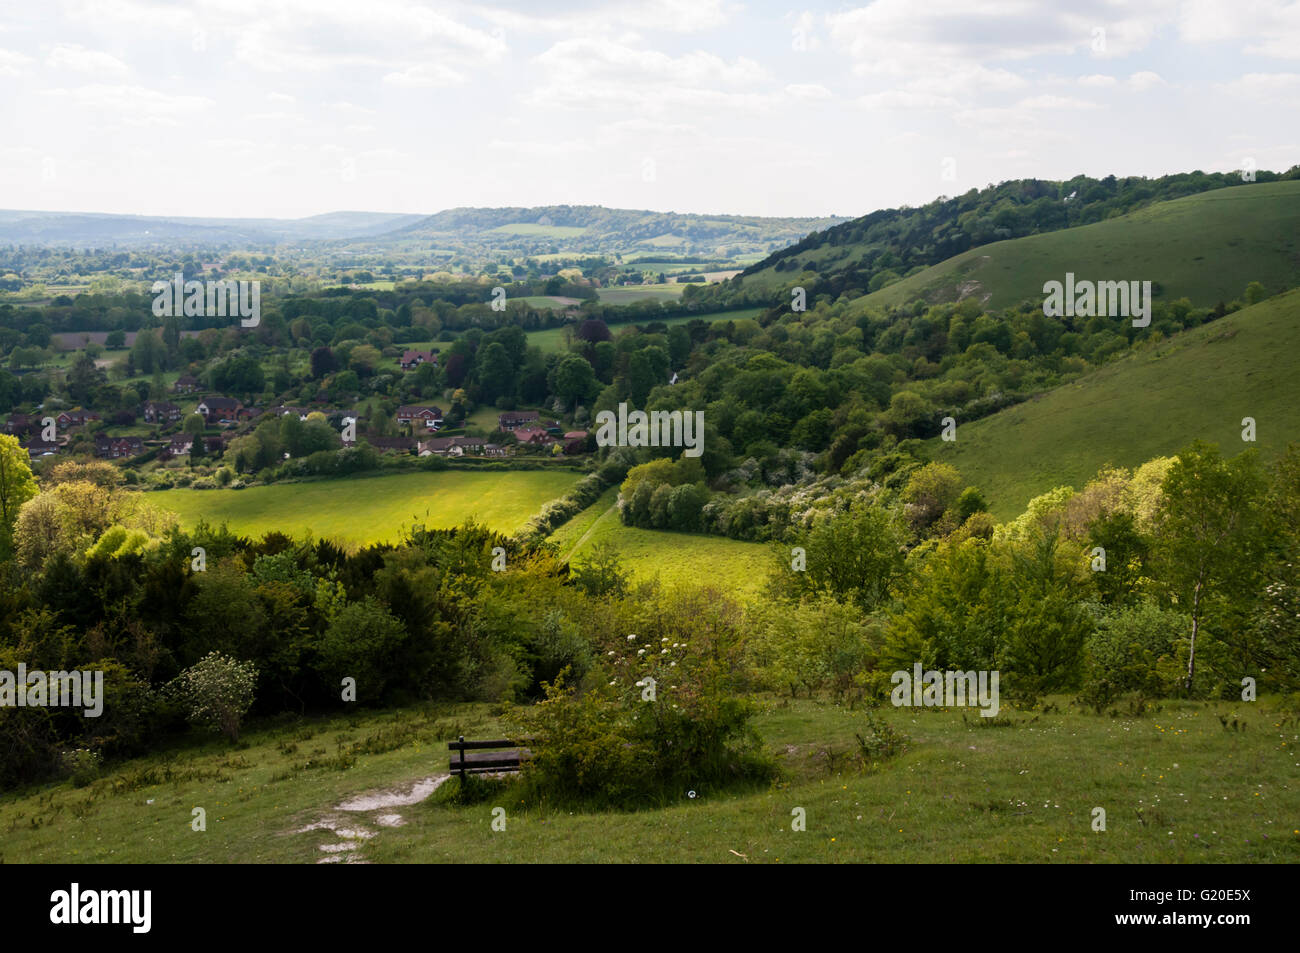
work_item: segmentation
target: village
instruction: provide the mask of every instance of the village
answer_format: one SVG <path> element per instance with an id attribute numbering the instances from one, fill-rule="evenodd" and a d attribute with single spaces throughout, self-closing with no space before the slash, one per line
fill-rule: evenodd
<path id="1" fill-rule="evenodd" d="M 499 460 L 527 454 L 549 456 L 586 454 L 594 447 L 588 430 L 566 429 L 559 420 L 549 419 L 537 410 L 500 411 L 493 430 L 459 421 L 451 428 L 441 407 L 433 404 L 401 404 L 382 426 L 366 409 L 333 406 L 323 390 L 310 402 L 258 407 L 212 389 L 192 374 L 181 374 L 169 388 L 169 400 L 142 400 L 133 415 L 114 412 L 109 419 L 95 410 L 79 408 L 55 412 L 11 413 L 0 431 L 16 437 L 32 461 L 91 453 L 96 458 L 139 466 L 155 461 L 164 463 L 194 456 L 221 457 L 238 437 L 251 435 L 270 414 L 279 419 L 292 415 L 300 421 L 323 420 L 337 433 L 339 449 L 365 444 L 381 455 Z M 406 349 L 395 361 L 404 373 L 427 364 L 437 367 L 437 352 Z"/>

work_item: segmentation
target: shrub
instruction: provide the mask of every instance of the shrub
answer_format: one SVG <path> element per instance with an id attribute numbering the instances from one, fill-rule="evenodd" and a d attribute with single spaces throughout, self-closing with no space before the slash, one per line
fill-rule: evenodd
<path id="1" fill-rule="evenodd" d="M 233 742 L 238 740 L 241 720 L 252 705 L 257 674 L 256 666 L 250 662 L 245 663 L 216 652 L 211 652 L 194 665 L 182 672 L 170 685 L 171 689 L 185 704 L 191 724 L 198 724 L 219 731 Z"/>

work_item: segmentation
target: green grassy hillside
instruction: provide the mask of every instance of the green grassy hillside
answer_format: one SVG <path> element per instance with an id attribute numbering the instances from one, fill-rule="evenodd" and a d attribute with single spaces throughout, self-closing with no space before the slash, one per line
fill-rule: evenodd
<path id="1" fill-rule="evenodd" d="M 1150 280 L 1161 284 L 1165 299 L 1187 296 L 1197 307 L 1240 298 L 1247 283 L 1258 279 L 1272 293 L 1300 285 L 1300 180 L 1222 189 L 1159 204 L 1100 223 L 979 246 L 861 298 L 860 307 L 898 305 L 918 299 L 940 302 L 975 296 L 991 309 L 1012 306 L 1026 299 L 1041 300 L 1044 281 L 1063 280 L 1067 270 L 1083 280 Z"/>
<path id="2" fill-rule="evenodd" d="M 178 514 L 184 526 L 205 518 L 215 526 L 225 521 L 233 531 L 256 536 L 275 530 L 294 536 L 312 535 L 358 545 L 398 539 L 403 528 L 419 523 L 432 528 L 451 528 L 472 518 L 494 530 L 512 534 L 547 502 L 565 494 L 582 476 L 570 471 L 506 471 L 476 472 L 457 470 L 342 479 L 255 487 L 241 490 L 204 490 L 176 489 L 147 494 L 146 501 Z"/>
<path id="3" fill-rule="evenodd" d="M 1243 732 L 1224 731 L 1218 717 L 1237 717 L 1242 707 L 1232 702 L 1166 702 L 1140 717 L 1095 715 L 1057 695 L 1053 713 L 1019 712 L 1004 698 L 996 725 L 957 709 L 884 709 L 878 716 L 910 738 L 905 752 L 863 771 L 856 760 L 866 715 L 823 700 L 762 698 L 754 723 L 784 776 L 780 784 L 754 789 L 702 790 L 662 808 L 620 813 L 522 807 L 508 785 L 482 804 L 452 804 L 456 781 L 428 794 L 448 771 L 447 742 L 459 735 L 494 738 L 506 729 L 485 704 L 444 705 L 250 724 L 238 749 L 198 733 L 169 751 L 108 767 L 102 778 L 81 789 L 66 781 L 0 795 L 0 863 L 588 862 L 827 863 L 1295 863 L 1300 860 L 1300 795 L 1294 774 L 1293 728 L 1275 702 L 1261 699 Z M 507 835 L 491 829 L 492 810 L 498 803 L 508 811 Z M 1109 814 L 1106 834 L 1092 831 L 1092 810 L 1101 804 Z M 791 831 L 792 807 L 806 809 L 806 831 Z M 193 808 L 206 810 L 206 830 L 191 830 Z"/>
<path id="4" fill-rule="evenodd" d="M 982 487 L 996 517 L 1009 518 L 1020 512 L 1029 498 L 1061 484 L 1080 488 L 1105 463 L 1132 467 L 1153 457 L 1172 454 L 1197 437 L 1216 442 L 1230 455 L 1243 448 L 1241 420 L 1249 415 L 1257 422 L 1257 447 L 1275 453 L 1300 435 L 1300 293 L 1298 289 L 1132 353 L 1078 380 L 982 420 L 958 425 L 956 442 L 929 441 L 931 457 L 957 466 L 967 483 Z"/>

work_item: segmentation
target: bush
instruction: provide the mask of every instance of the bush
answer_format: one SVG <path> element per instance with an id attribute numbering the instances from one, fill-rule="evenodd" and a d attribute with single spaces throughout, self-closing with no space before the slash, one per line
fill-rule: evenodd
<path id="1" fill-rule="evenodd" d="M 212 651 L 194 665 L 182 672 L 169 686 L 186 706 L 191 723 L 201 725 L 220 732 L 233 742 L 238 741 L 241 720 L 252 705 L 257 675 L 256 667 L 252 662 L 245 663 Z"/>
<path id="2" fill-rule="evenodd" d="M 75 788 L 85 788 L 99 777 L 102 760 L 97 752 L 84 748 L 79 748 L 62 752 L 61 760 L 64 771 L 71 780 Z"/>

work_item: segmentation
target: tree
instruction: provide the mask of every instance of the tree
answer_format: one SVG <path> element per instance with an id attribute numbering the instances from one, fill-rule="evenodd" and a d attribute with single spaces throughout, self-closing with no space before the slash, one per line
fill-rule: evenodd
<path id="1" fill-rule="evenodd" d="M 823 520 L 794 543 L 805 551 L 806 569 L 793 569 L 790 547 L 781 546 L 777 553 L 779 567 L 773 579 L 777 592 L 793 600 L 808 594 L 827 593 L 839 599 L 856 603 L 865 612 L 873 611 L 889 599 L 902 578 L 905 566 L 902 531 L 884 508 L 858 502 L 848 511 Z"/>
<path id="2" fill-rule="evenodd" d="M 29 465 L 29 454 L 20 446 L 17 438 L 9 435 L 0 435 L 0 560 L 7 559 L 12 552 L 13 531 L 17 522 L 20 506 L 38 494 L 38 488 Z"/>
<path id="3" fill-rule="evenodd" d="M 482 392 L 482 401 L 490 404 L 495 402 L 499 397 L 512 395 L 514 388 L 515 368 L 505 347 L 500 343 L 494 341 L 481 348 L 478 354 L 478 379 Z"/>
<path id="4" fill-rule="evenodd" d="M 594 397 L 598 387 L 594 372 L 589 362 L 579 355 L 569 354 L 558 363 L 552 373 L 554 379 L 550 389 L 554 394 L 570 402 L 587 401 Z"/>
<path id="5" fill-rule="evenodd" d="M 193 413 L 186 418 L 183 425 L 183 432 L 192 436 L 199 437 L 206 429 L 206 422 L 202 415 L 197 413 Z"/>
<path id="6" fill-rule="evenodd" d="M 318 380 L 337 369 L 337 364 L 332 350 L 327 346 L 321 346 L 314 349 L 311 353 L 310 361 L 312 378 Z"/>
<path id="7" fill-rule="evenodd" d="M 1253 583 L 1264 542 L 1262 528 L 1264 483 L 1255 449 L 1247 450 L 1231 460 L 1222 460 L 1218 448 L 1198 440 L 1179 454 L 1162 483 L 1163 506 L 1157 517 L 1156 559 L 1173 598 L 1191 614 L 1185 692 L 1191 694 L 1195 673 L 1197 641 L 1207 614 L 1254 591 Z"/>

